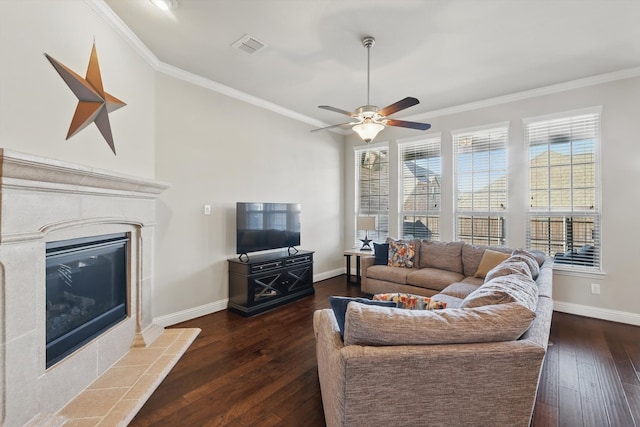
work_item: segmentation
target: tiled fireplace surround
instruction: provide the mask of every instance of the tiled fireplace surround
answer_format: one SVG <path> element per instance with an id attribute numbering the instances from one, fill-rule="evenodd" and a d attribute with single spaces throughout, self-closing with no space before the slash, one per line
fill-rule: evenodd
<path id="1" fill-rule="evenodd" d="M 168 185 L 156 181 L 138 178 L 25 154 L 0 148 L 0 390 L 0 425 L 20 426 L 40 417 L 46 419 L 69 403 L 132 349 L 151 345 L 163 333 L 163 328 L 153 323 L 151 309 L 151 291 L 153 279 L 154 200 Z M 128 317 L 123 321 L 49 369 L 45 369 L 45 242 L 120 232 L 127 232 L 130 236 L 130 265 L 128 291 Z"/>

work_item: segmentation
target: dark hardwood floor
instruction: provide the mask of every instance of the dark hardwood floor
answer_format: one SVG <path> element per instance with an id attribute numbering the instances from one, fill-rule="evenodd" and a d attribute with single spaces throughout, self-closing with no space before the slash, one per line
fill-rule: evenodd
<path id="1" fill-rule="evenodd" d="M 335 278 L 316 283 L 315 295 L 251 318 L 245 318 L 225 310 L 180 324 L 175 327 L 199 327 L 203 331 L 133 420 L 130 426 L 325 426 L 317 374 L 312 315 L 316 309 L 328 307 L 328 295 L 361 295 L 357 286 L 347 287 L 344 275 Z M 535 427 L 558 426 L 640 426 L 640 327 L 592 319 L 554 312 L 549 349 L 542 374 L 533 423 Z"/>

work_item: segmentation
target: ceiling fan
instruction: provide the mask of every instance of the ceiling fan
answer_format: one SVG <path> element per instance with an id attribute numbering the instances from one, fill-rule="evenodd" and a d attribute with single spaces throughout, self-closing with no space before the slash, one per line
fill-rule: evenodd
<path id="1" fill-rule="evenodd" d="M 312 130 L 312 132 L 329 129 L 337 127 L 351 127 L 366 143 L 370 143 L 385 126 L 403 127 L 421 130 L 426 130 L 430 128 L 431 124 L 400 120 L 388 118 L 388 116 L 405 109 L 418 104 L 418 99 L 411 97 L 407 97 L 381 109 L 370 103 L 370 49 L 374 46 L 375 42 L 374 37 L 369 36 L 362 38 L 362 44 L 367 50 L 367 105 L 358 107 L 355 112 L 351 112 L 341 109 L 325 105 L 317 106 L 319 108 L 350 116 L 353 120 L 349 122 L 329 126 Z"/>

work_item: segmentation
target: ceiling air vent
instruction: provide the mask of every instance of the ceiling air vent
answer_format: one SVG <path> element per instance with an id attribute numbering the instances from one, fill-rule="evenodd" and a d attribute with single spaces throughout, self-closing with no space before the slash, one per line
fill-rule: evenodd
<path id="1" fill-rule="evenodd" d="M 232 47 L 236 48 L 244 52 L 249 54 L 253 54 L 265 47 L 266 45 L 255 38 L 247 34 L 239 40 L 232 44 Z"/>

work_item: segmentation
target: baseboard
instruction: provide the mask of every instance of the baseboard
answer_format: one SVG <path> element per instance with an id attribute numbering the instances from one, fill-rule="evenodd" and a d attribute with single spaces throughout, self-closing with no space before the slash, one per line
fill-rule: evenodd
<path id="1" fill-rule="evenodd" d="M 314 274 L 313 278 L 313 282 L 315 283 L 319 281 L 328 279 L 341 275 L 345 274 L 345 269 L 343 268 L 333 270 L 317 274 Z"/>
<path id="2" fill-rule="evenodd" d="M 171 326 L 185 321 L 227 309 L 228 299 L 222 300 L 181 311 L 167 315 L 161 316 L 153 319 L 153 322 L 164 327 Z"/>
<path id="3" fill-rule="evenodd" d="M 605 309 L 597 307 L 576 304 L 558 301 L 554 301 L 554 310 L 565 313 L 572 314 L 616 322 L 640 326 L 640 314 L 613 310 Z"/>

